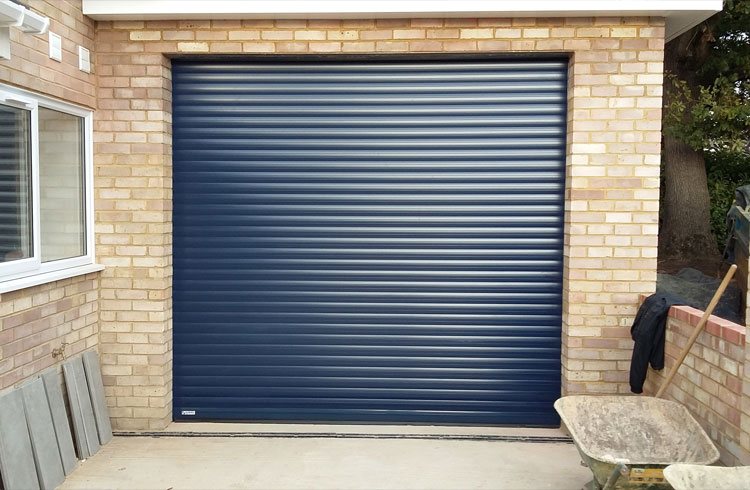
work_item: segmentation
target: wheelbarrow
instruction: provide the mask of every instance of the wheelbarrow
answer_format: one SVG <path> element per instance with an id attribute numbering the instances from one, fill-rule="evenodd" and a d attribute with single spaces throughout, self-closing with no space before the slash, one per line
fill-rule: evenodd
<path id="1" fill-rule="evenodd" d="M 720 490 L 746 490 L 750 484 L 750 466 L 736 467 L 716 467 L 686 464 L 676 464 L 668 466 L 664 471 L 664 475 L 669 484 L 676 490 L 701 490 L 705 489 Z"/>
<path id="2" fill-rule="evenodd" d="M 690 414 L 685 407 L 675 402 L 651 397 L 595 396 L 580 395 L 564 397 L 556 401 L 554 406 L 571 435 L 584 463 L 593 473 L 594 479 L 583 488 L 589 490 L 632 489 L 641 488 L 666 489 L 670 488 L 663 475 L 664 468 L 675 463 L 712 464 L 718 460 L 719 453 L 705 432 Z"/>
<path id="3" fill-rule="evenodd" d="M 569 396 L 558 399 L 554 406 L 571 435 L 585 465 L 591 469 L 595 478 L 584 487 L 591 490 L 632 489 L 668 489 L 672 488 L 665 478 L 664 469 L 670 465 L 684 463 L 696 465 L 711 465 L 719 459 L 719 452 L 703 429 L 682 405 L 661 398 L 707 321 L 737 269 L 733 264 L 729 269 L 702 317 L 655 397 L 631 396 Z"/>

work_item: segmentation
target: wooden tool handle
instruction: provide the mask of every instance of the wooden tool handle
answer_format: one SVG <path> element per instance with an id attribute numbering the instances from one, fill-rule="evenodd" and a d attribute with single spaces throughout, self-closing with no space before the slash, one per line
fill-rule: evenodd
<path id="1" fill-rule="evenodd" d="M 733 264 L 729 269 L 710 302 L 698 324 L 693 331 L 687 343 L 676 362 L 672 367 L 664 382 L 659 389 L 655 396 L 656 398 L 660 398 L 664 393 L 666 389 L 676 374 L 697 338 L 705 326 L 708 320 L 734 275 L 737 269 L 737 265 Z"/>

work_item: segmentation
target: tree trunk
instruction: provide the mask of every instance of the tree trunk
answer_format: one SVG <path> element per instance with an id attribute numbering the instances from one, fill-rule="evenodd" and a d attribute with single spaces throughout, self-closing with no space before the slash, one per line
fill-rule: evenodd
<path id="1" fill-rule="evenodd" d="M 718 249 L 710 226 L 710 202 L 704 156 L 673 136 L 663 133 L 664 190 L 662 202 L 661 223 L 659 235 L 659 259 L 674 258 L 685 260 L 712 258 L 717 255 Z M 687 61 L 696 62 L 706 45 L 705 37 L 695 28 L 668 43 L 665 50 L 665 71 L 687 81 L 690 87 L 697 89 L 698 83 L 695 76 L 696 67 Z M 675 95 L 668 81 L 665 85 L 664 97 L 667 105 Z"/>
<path id="2" fill-rule="evenodd" d="M 659 258 L 706 259 L 715 256 L 718 252 L 715 238 L 711 231 L 710 220 L 710 203 L 704 157 L 684 143 L 669 135 L 664 135 L 663 153 L 664 169 L 664 193 L 662 205 L 662 220 L 659 236 Z"/>

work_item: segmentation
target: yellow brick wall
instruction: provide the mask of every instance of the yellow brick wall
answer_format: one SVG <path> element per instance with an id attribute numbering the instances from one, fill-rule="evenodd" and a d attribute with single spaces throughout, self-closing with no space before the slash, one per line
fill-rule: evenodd
<path id="1" fill-rule="evenodd" d="M 90 274 L 0 295 L 0 390 L 15 385 L 60 361 L 52 357 L 52 351 L 67 342 L 65 353 L 67 357 L 96 346 L 98 341 L 98 274 Z M 61 63 L 48 58 L 48 37 L 22 33 L 18 28 L 11 28 L 11 60 L 0 60 L 0 83 L 14 86 L 95 109 L 96 75 L 78 71 L 77 45 L 82 45 L 93 51 L 95 31 L 94 22 L 82 15 L 80 0 L 28 0 L 25 4 L 32 10 L 51 19 L 50 29 L 63 37 L 63 58 Z"/>
<path id="2" fill-rule="evenodd" d="M 566 19 L 465 19 L 134 21 L 98 23 L 96 67 L 99 74 L 96 159 L 98 253 L 107 268 L 101 279 L 101 348 L 116 428 L 161 428 L 171 419 L 171 124 L 170 57 L 179 54 L 245 54 L 249 55 L 367 53 L 570 53 L 568 116 L 562 378 L 564 392 L 626 392 L 625 376 L 631 348 L 628 332 L 640 295 L 654 290 L 656 267 L 664 23 L 661 18 L 574 18 Z"/>

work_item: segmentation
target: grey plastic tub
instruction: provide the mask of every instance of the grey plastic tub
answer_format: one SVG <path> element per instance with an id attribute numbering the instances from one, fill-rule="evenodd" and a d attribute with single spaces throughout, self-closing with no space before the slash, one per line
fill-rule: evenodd
<path id="1" fill-rule="evenodd" d="M 667 467 L 664 471 L 665 478 L 675 490 L 702 490 L 706 489 L 717 490 L 745 490 L 750 487 L 750 467 L 746 466 L 740 467 L 717 467 L 687 464 L 675 464 Z"/>
<path id="2" fill-rule="evenodd" d="M 581 395 L 560 398 L 554 403 L 555 408 L 571 435 L 584 462 L 592 471 L 595 479 L 586 486 L 591 489 L 618 489 L 671 488 L 664 478 L 663 469 L 672 464 L 685 463 L 708 465 L 718 461 L 719 453 L 705 432 L 684 407 L 678 403 L 646 396 L 595 396 Z"/>

